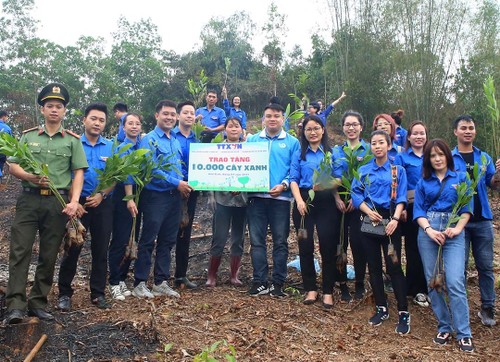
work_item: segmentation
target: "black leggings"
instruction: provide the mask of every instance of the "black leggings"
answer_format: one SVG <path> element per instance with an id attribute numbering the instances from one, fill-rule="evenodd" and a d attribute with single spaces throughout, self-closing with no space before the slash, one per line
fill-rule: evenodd
<path id="1" fill-rule="evenodd" d="M 314 266 L 314 227 L 316 226 L 319 241 L 320 251 L 322 262 L 322 288 L 324 294 L 332 294 L 334 285 L 335 259 L 336 246 L 338 243 L 338 238 L 334 240 L 334 226 L 337 215 L 334 198 L 331 191 L 321 191 L 315 193 L 315 197 L 312 204 L 304 219 L 304 227 L 307 231 L 307 239 L 299 241 L 299 248 L 300 264 L 304 287 L 306 291 L 314 291 L 317 289 L 316 282 L 316 274 Z M 297 231 L 301 226 L 301 217 L 295 202 L 292 214 L 294 224 Z M 307 200 L 308 194 L 306 189 L 300 189 L 303 200 Z"/>
<path id="2" fill-rule="evenodd" d="M 406 296 L 406 281 L 401 266 L 401 231 L 399 225 L 396 230 L 390 238 L 394 246 L 398 259 L 398 263 L 393 263 L 391 259 L 387 254 L 389 240 L 389 236 L 379 236 L 363 233 L 362 234 L 365 253 L 367 257 L 368 265 L 370 276 L 370 282 L 375 300 L 376 306 L 387 306 L 387 298 L 384 289 L 382 263 L 381 246 L 384 254 L 387 273 L 390 275 L 399 311 L 408 311 L 408 306 Z M 389 214 L 389 210 L 379 210 L 379 212 L 384 218 L 388 218 Z"/>

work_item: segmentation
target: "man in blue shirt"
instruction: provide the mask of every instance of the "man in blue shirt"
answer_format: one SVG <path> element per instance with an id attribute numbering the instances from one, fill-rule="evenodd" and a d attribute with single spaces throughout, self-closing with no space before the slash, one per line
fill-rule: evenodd
<path id="1" fill-rule="evenodd" d="M 113 111 L 115 118 L 116 122 L 117 120 L 119 124 L 119 129 L 116 138 L 119 143 L 123 142 L 124 141 L 126 137 L 125 133 L 123 129 L 123 122 L 126 116 L 128 111 L 128 105 L 122 102 L 117 102 L 113 107 Z"/>
<path id="2" fill-rule="evenodd" d="M 497 185 L 493 180 L 495 169 L 494 163 L 490 156 L 473 145 L 476 134 L 475 122 L 470 115 L 460 115 L 454 122 L 454 133 L 457 138 L 457 146 L 453 149 L 452 153 L 456 171 L 468 172 L 470 177 L 474 179 L 473 169 L 476 162 L 481 168 L 485 168 L 485 172 L 478 184 L 474 200 L 474 212 L 465 228 L 466 256 L 466 271 L 467 269 L 469 251 L 471 247 L 478 273 L 481 301 L 481 309 L 478 313 L 482 323 L 487 326 L 492 326 L 496 324 L 495 315 L 495 278 L 493 268 L 494 253 L 493 255 L 494 235 L 492 222 L 493 216 L 489 203 L 486 186 L 495 189 Z M 483 165 L 483 157 L 487 162 Z"/>
<path id="3" fill-rule="evenodd" d="M 250 193 L 247 213 L 251 246 L 251 255 L 253 270 L 253 284 L 248 293 L 253 296 L 257 296 L 270 293 L 273 297 L 284 297 L 283 286 L 287 275 L 288 239 L 290 227 L 290 204 L 292 197 L 289 188 L 289 176 L 292 157 L 299 148 L 299 141 L 283 130 L 284 116 L 284 108 L 278 104 L 270 104 L 265 107 L 264 114 L 264 130 L 257 134 L 248 137 L 247 142 L 267 142 L 269 149 L 269 164 L 270 190 L 266 193 Z M 268 286 L 268 276 L 269 268 L 267 260 L 267 249 L 266 242 L 268 225 L 271 229 L 273 244 L 273 263 L 272 284 Z"/>
<path id="4" fill-rule="evenodd" d="M 395 112 L 391 112 L 391 116 L 394 120 L 396 124 L 396 128 L 395 131 L 396 137 L 394 141 L 394 144 L 401 147 L 403 149 L 407 148 L 406 147 L 407 139 L 408 135 L 408 131 L 402 127 L 402 119 L 404 115 L 404 110 L 400 109 Z"/>
<path id="5" fill-rule="evenodd" d="M 178 231 L 175 256 L 176 256 L 175 285 L 183 289 L 183 287 L 192 289 L 198 286 L 187 278 L 187 272 L 189 257 L 189 248 L 192 228 L 197 200 L 199 193 L 198 191 L 192 191 L 187 199 L 183 197 L 183 208 L 187 208 L 188 220 L 182 221 Z M 195 119 L 195 110 L 194 103 L 190 101 L 180 103 L 177 107 L 178 117 L 179 124 L 172 131 L 180 144 L 182 152 L 182 172 L 184 181 L 188 181 L 189 154 L 190 144 L 198 142 L 192 129 Z"/>
<path id="6" fill-rule="evenodd" d="M 223 109 L 216 106 L 217 100 L 218 100 L 216 90 L 207 90 L 206 101 L 207 105 L 196 110 L 196 121 L 201 121 L 201 124 L 206 127 L 202 133 L 202 138 L 201 142 L 206 143 L 210 143 L 213 138 L 220 132 L 223 131 L 226 119 L 226 115 Z"/>
<path id="7" fill-rule="evenodd" d="M 138 244 L 138 254 L 135 266 L 133 296 L 140 298 L 152 298 L 156 296 L 169 296 L 178 298 L 179 294 L 170 287 L 167 282 L 170 276 L 171 250 L 176 243 L 181 213 L 181 197 L 188 198 L 192 189 L 184 179 L 181 172 L 182 151 L 179 142 L 172 131 L 177 119 L 176 103 L 169 100 L 162 100 L 156 106 L 155 116 L 157 123 L 156 128 L 141 139 L 140 148 L 149 149 L 152 153 L 157 166 L 152 173 L 156 176 L 144 188 L 141 194 L 139 207 L 143 214 L 142 234 Z M 146 285 L 150 272 L 152 261 L 152 253 L 156 246 L 156 255 L 154 269 L 154 283 L 151 292 Z"/>
<path id="8" fill-rule="evenodd" d="M 106 139 L 101 136 L 106 124 L 107 116 L 107 106 L 102 103 L 92 103 L 85 109 L 83 121 L 84 131 L 81 140 L 89 166 L 84 172 L 84 183 L 79 202 L 80 202 L 78 215 L 81 216 L 81 221 L 85 228 L 91 232 L 91 242 L 92 264 L 90 279 L 90 291 L 91 302 L 101 309 L 106 309 L 111 307 L 105 298 L 105 290 L 107 274 L 107 254 L 111 235 L 113 210 L 111 201 L 108 197 L 114 187 L 103 190 L 96 190 L 98 185 L 97 170 L 103 170 L 108 157 L 112 156 L 112 141 Z M 76 273 L 78 259 L 83 246 L 72 245 L 65 253 L 60 266 L 58 284 L 59 290 L 58 309 L 68 312 L 71 308 L 71 298 L 73 294 L 71 283 Z"/>
<path id="9" fill-rule="evenodd" d="M 4 132 L 7 133 L 12 136 L 12 131 L 11 129 L 6 123 L 8 116 L 7 112 L 5 111 L 0 111 L 0 134 Z M 3 168 L 6 161 L 6 156 L 2 154 L 0 154 L 0 183 L 3 175 Z"/>

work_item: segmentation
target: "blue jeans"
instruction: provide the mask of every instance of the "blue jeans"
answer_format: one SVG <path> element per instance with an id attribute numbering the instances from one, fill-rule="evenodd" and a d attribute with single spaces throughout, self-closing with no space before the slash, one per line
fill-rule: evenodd
<path id="1" fill-rule="evenodd" d="M 466 269 L 467 269 L 470 246 L 472 251 L 478 273 L 479 283 L 481 298 L 481 305 L 483 308 L 495 306 L 495 288 L 494 286 L 495 280 L 493 268 L 493 252 L 494 236 L 492 222 L 491 220 L 482 220 L 484 221 L 469 222 L 465 228 L 465 243 Z"/>
<path id="2" fill-rule="evenodd" d="M 271 230 L 273 245 L 272 257 L 273 261 L 272 284 L 283 285 L 287 276 L 288 240 L 290 228 L 290 202 L 281 200 L 254 197 L 250 199 L 247 214 L 251 246 L 251 255 L 253 270 L 253 279 L 254 283 L 267 283 L 269 268 L 267 258 L 267 248 L 266 241 L 268 224 Z"/>
<path id="3" fill-rule="evenodd" d="M 443 291 L 440 294 L 433 289 L 429 289 L 429 295 L 434 313 L 438 321 L 438 331 L 451 333 L 455 329 L 457 340 L 466 337 L 471 337 L 471 333 L 469 321 L 469 309 L 465 285 L 465 277 L 464 273 L 465 267 L 465 233 L 463 232 L 452 239 L 447 239 L 442 248 L 442 255 L 444 263 L 446 291 L 448 295 L 449 303 L 449 308 Z M 418 240 L 419 251 L 421 256 L 427 282 L 428 284 L 433 275 L 438 253 L 438 244 L 431 239 L 422 229 L 419 229 Z M 428 212 L 427 217 L 431 227 L 435 230 L 443 231 L 447 223 L 450 213 Z"/>
<path id="4" fill-rule="evenodd" d="M 140 207 L 143 213 L 143 221 L 142 234 L 138 246 L 138 255 L 135 265 L 135 276 L 134 287 L 143 281 L 147 281 L 152 263 L 151 259 L 156 239 L 156 253 L 154 269 L 154 283 L 157 285 L 169 279 L 170 275 L 171 251 L 176 244 L 177 236 L 181 213 L 181 198 L 180 193 L 176 190 L 161 192 L 147 190 L 143 190 L 141 194 L 140 203 Z"/>

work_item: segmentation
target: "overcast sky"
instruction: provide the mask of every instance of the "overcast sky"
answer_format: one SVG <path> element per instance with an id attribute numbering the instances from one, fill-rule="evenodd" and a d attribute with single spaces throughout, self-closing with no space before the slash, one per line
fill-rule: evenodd
<path id="1" fill-rule="evenodd" d="M 110 34 L 117 29 L 117 21 L 121 14 L 129 21 L 151 18 L 153 23 L 157 25 L 163 41 L 163 48 L 181 54 L 197 48 L 201 43 L 199 37 L 202 27 L 207 24 L 211 17 L 226 18 L 238 11 L 246 11 L 257 25 L 256 38 L 261 31 L 262 25 L 266 23 L 270 0 L 151 0 L 74 0 L 70 1 L 54 0 L 35 0 L 34 18 L 40 20 L 38 36 L 52 41 L 62 46 L 73 45 L 81 35 L 94 36 L 101 36 L 108 40 L 106 45 L 110 46 Z M 306 57 L 311 50 L 310 41 L 311 35 L 318 31 L 329 41 L 327 29 L 330 23 L 328 10 L 324 8 L 325 0 L 310 0 L 306 2 L 297 0 L 275 0 L 278 10 L 287 16 L 286 22 L 289 32 L 285 42 L 285 49 L 291 50 L 294 44 L 300 44 Z M 252 44 L 256 51 L 260 51 L 264 45 L 261 37 Z"/>

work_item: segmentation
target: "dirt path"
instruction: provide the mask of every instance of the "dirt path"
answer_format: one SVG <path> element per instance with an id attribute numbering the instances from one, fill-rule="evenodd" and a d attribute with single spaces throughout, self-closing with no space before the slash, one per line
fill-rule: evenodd
<path id="1" fill-rule="evenodd" d="M 89 248 L 82 252 L 78 273 L 75 279 L 76 293 L 73 298 L 73 312 L 67 313 L 54 312 L 58 322 L 49 324 L 27 319 L 26 324 L 0 328 L 0 360 L 17 361 L 25 357 L 44 332 L 49 336 L 35 361 L 190 361 L 205 348 L 219 341 L 226 341 L 218 345 L 213 354 L 221 362 L 233 347 L 238 361 L 320 361 L 445 360 L 488 361 L 499 360 L 500 334 L 498 325 L 492 328 L 484 327 L 478 320 L 479 296 L 476 273 L 471 271 L 468 282 L 468 290 L 471 309 L 471 323 L 477 352 L 471 355 L 460 353 L 455 343 L 445 347 L 435 346 L 431 340 L 436 330 L 436 323 L 431 309 L 418 307 L 411 303 L 411 334 L 402 337 L 395 335 L 396 312 L 394 296 L 389 296 L 391 318 L 379 327 L 370 327 L 367 322 L 374 310 L 370 295 L 361 302 L 341 303 L 337 294 L 334 309 L 325 312 L 319 303 L 308 307 L 301 303 L 301 274 L 289 269 L 288 287 L 289 297 L 279 300 L 267 296 L 251 297 L 246 294 L 246 288 L 235 288 L 229 285 L 227 254 L 219 272 L 219 287 L 212 289 L 182 290 L 179 300 L 157 298 L 152 301 L 138 300 L 132 297 L 123 302 L 114 303 L 110 311 L 102 311 L 90 305 L 88 284 Z M 13 179 L 5 190 L 0 191 L 0 286 L 6 285 L 10 228 L 15 209 L 15 202 L 20 186 Z M 189 276 L 202 286 L 205 282 L 210 237 L 198 237 L 192 241 Z M 204 206 L 207 198 L 201 197 L 194 227 L 193 236 L 210 232 L 211 214 Z M 251 264 L 246 240 L 241 279 L 248 285 L 251 281 Z M 497 228 L 496 235 L 495 273 L 498 278 L 500 270 L 500 236 Z M 290 259 L 296 258 L 297 248 L 295 236 L 290 235 Z M 50 296 L 52 307 L 56 301 L 57 289 L 55 284 Z M 497 200 L 493 206 L 497 221 L 500 214 L 499 204 Z"/>

